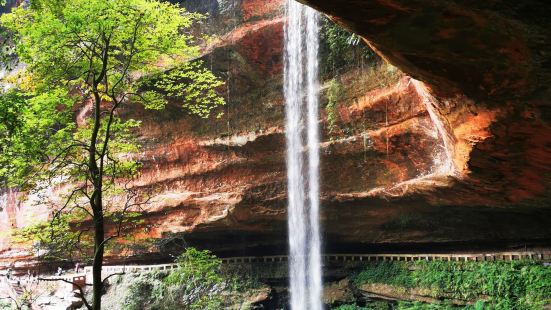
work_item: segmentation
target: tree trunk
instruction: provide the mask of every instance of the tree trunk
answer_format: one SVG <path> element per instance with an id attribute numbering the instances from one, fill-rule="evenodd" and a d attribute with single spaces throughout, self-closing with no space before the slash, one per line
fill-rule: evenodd
<path id="1" fill-rule="evenodd" d="M 94 85 L 95 110 L 94 117 L 94 125 L 90 142 L 89 157 L 89 163 L 90 175 L 93 182 L 94 190 L 90 202 L 93 213 L 94 229 L 94 249 L 93 268 L 92 272 L 93 278 L 93 287 L 92 310 L 101 310 L 101 301 L 103 288 L 102 273 L 104 251 L 105 243 L 104 245 L 105 233 L 102 195 L 103 193 L 103 165 L 98 166 L 96 159 L 96 147 L 101 121 L 101 98 L 97 90 L 97 85 Z"/>
<path id="2" fill-rule="evenodd" d="M 94 243 L 95 252 L 94 256 L 92 273 L 93 275 L 93 295 L 92 310 L 101 310 L 101 301 L 103 289 L 102 271 L 104 252 L 104 222 L 102 206 L 102 194 L 100 188 L 97 192 L 94 214 L 94 228 L 95 232 Z"/>

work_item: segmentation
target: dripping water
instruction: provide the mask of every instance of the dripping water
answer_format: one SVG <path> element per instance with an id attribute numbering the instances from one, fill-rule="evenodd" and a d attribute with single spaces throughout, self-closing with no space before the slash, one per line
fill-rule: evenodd
<path id="1" fill-rule="evenodd" d="M 319 104 L 318 100 L 319 83 L 318 79 L 319 19 L 317 12 L 293 0 L 287 0 L 287 14 L 288 20 L 285 31 L 285 72 L 286 126 L 288 194 L 288 220 L 290 263 L 289 267 L 290 279 L 291 310 L 322 310 L 321 296 L 322 288 L 320 224 L 319 220 L 319 133 L 318 114 Z"/>
<path id="2" fill-rule="evenodd" d="M 414 86 L 421 99 L 425 105 L 437 134 L 441 140 L 443 152 L 440 152 L 434 156 L 435 161 L 435 165 L 433 173 L 443 175 L 455 175 L 457 171 L 454 161 L 454 144 L 450 134 L 438 114 L 435 107 L 434 99 L 426 87 L 422 82 L 412 79 L 411 82 Z"/>

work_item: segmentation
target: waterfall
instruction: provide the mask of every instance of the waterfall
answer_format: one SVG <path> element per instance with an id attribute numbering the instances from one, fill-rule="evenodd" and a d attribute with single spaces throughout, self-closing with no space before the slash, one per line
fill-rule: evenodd
<path id="1" fill-rule="evenodd" d="M 411 80 L 416 91 L 425 105 L 437 134 L 441 140 L 443 152 L 434 155 L 435 165 L 433 173 L 443 175 L 455 175 L 457 171 L 454 161 L 454 143 L 450 133 L 447 131 L 441 118 L 436 111 L 434 99 L 426 87 L 422 82 L 412 79 Z"/>
<path id="2" fill-rule="evenodd" d="M 321 247 L 319 216 L 319 146 L 318 99 L 319 83 L 318 79 L 319 19 L 317 12 L 293 0 L 287 0 L 287 10 L 288 21 L 285 30 L 285 75 L 284 88 L 286 103 L 286 122 L 288 201 L 288 224 L 290 257 L 289 261 L 291 310 L 322 310 L 321 296 L 322 292 Z"/>

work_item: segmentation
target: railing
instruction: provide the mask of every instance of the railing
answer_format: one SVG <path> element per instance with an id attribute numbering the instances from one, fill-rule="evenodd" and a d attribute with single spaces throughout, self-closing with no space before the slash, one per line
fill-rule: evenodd
<path id="1" fill-rule="evenodd" d="M 120 273 L 125 273 L 129 272 L 129 273 L 149 271 L 156 271 L 169 270 L 177 268 L 178 264 L 173 263 L 169 264 L 145 265 L 131 265 L 109 266 L 104 266 L 101 273 L 110 275 Z M 87 276 L 92 274 L 92 267 L 87 265 L 84 269 L 84 274 Z"/>
<path id="2" fill-rule="evenodd" d="M 58 281 L 60 286 L 64 286 L 67 291 L 72 291 L 76 290 L 80 288 L 84 289 L 86 285 L 86 273 L 79 273 L 77 274 L 69 274 L 57 276 L 53 276 L 39 277 L 37 279 L 38 282 L 51 282 Z"/>
<path id="3" fill-rule="evenodd" d="M 429 261 L 475 261 L 479 262 L 490 261 L 504 261 L 527 260 L 544 261 L 551 260 L 551 251 L 535 252 L 519 252 L 480 253 L 466 254 L 326 254 L 321 256 L 325 263 L 383 261 L 418 261 L 422 260 Z M 105 277 L 121 273 L 136 273 L 141 272 L 171 270 L 179 266 L 174 263 L 169 264 L 143 265 L 132 265 L 104 266 L 102 269 L 102 276 Z M 223 264 L 249 263 L 275 263 L 288 261 L 288 256 L 284 255 L 276 255 L 272 256 L 263 256 L 257 257 L 253 256 L 222 258 L 221 260 Z M 83 273 L 66 275 L 57 277 L 49 277 L 50 280 L 57 279 L 63 279 L 73 283 L 83 284 L 91 282 L 92 274 L 92 266 L 86 266 Z"/>
<path id="4" fill-rule="evenodd" d="M 499 252 L 501 253 L 467 254 L 330 254 L 322 255 L 322 259 L 326 262 L 366 261 L 417 261 L 422 260 L 431 261 L 435 260 L 454 261 L 495 261 L 532 260 L 551 260 L 551 252 Z M 254 257 L 255 256 L 223 258 L 222 263 L 255 263 L 286 262 L 289 258 L 286 256 L 278 255 L 280 256 L 270 256 Z"/>

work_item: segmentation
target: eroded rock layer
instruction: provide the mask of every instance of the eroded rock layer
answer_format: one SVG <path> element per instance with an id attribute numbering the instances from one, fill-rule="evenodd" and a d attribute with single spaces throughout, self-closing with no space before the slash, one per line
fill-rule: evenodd
<path id="1" fill-rule="evenodd" d="M 436 105 L 446 123 L 454 140 L 454 160 L 462 178 L 469 177 L 468 183 L 475 187 L 470 194 L 489 198 L 481 203 L 496 206 L 518 206 L 523 203 L 546 208 L 549 204 L 549 174 L 551 167 L 551 136 L 548 111 L 551 75 L 549 54 L 551 50 L 549 31 L 551 23 L 546 14 L 551 7 L 547 1 L 526 1 L 521 3 L 507 0 L 486 2 L 466 1 L 342 1 L 306 0 L 306 2 L 331 15 L 335 20 L 361 35 L 386 59 L 404 71 L 429 85 L 431 93 L 437 98 Z M 469 200 L 465 205 L 473 205 Z"/>

